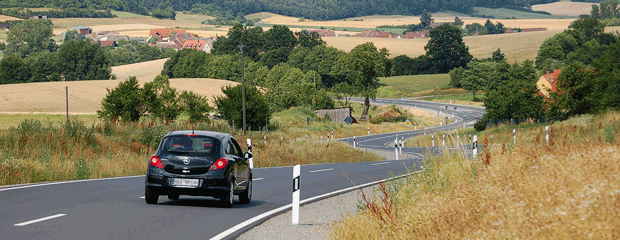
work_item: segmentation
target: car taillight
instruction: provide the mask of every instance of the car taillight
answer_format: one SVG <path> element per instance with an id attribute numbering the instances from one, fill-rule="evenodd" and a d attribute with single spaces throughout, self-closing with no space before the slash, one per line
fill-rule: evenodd
<path id="1" fill-rule="evenodd" d="M 161 161 L 156 155 L 152 155 L 150 159 L 150 165 L 158 168 L 164 168 L 164 167 Z"/>
<path id="2" fill-rule="evenodd" d="M 220 158 L 208 169 L 211 170 L 219 170 L 224 168 L 225 167 L 226 167 L 228 160 L 224 158 Z"/>

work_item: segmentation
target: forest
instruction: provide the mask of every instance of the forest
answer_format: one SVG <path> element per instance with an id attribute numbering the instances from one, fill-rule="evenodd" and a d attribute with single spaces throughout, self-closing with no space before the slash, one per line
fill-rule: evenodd
<path id="1" fill-rule="evenodd" d="M 1 8 L 29 7 L 31 8 L 38 7 L 59 8 L 63 9 L 70 8 L 86 8 L 100 10 L 112 9 L 113 10 L 131 12 L 144 15 L 155 15 L 159 17 L 174 18 L 173 14 L 160 14 L 166 12 L 169 7 L 177 11 L 191 11 L 195 9 L 212 9 L 211 14 L 218 16 L 224 16 L 229 15 L 236 16 L 262 12 L 270 12 L 283 15 L 318 20 L 330 20 L 373 15 L 421 15 L 425 9 L 431 12 L 448 11 L 463 13 L 471 13 L 474 7 L 505 8 L 531 10 L 531 5 L 555 2 L 558 0 L 502 0 L 498 1 L 484 0 L 405 0 L 401 1 L 363 0 L 326 0 L 322 1 L 302 0 L 241 0 L 237 1 L 215 0 L 92 0 L 88 1 L 72 0 L 3 0 L 0 4 Z"/>

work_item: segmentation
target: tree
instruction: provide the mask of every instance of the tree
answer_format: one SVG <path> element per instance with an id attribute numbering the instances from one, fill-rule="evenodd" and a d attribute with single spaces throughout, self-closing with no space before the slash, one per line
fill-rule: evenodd
<path id="1" fill-rule="evenodd" d="M 459 88 L 463 87 L 462 84 L 465 75 L 464 75 L 466 70 L 462 67 L 452 69 L 449 73 L 450 78 L 450 82 L 449 84 L 450 86 L 455 88 Z"/>
<path id="2" fill-rule="evenodd" d="M 337 63 L 336 71 L 336 75 L 349 79 L 349 83 L 357 90 L 357 93 L 364 97 L 364 110 L 362 114 L 362 119 L 367 116 L 370 105 L 370 99 L 375 99 L 379 85 L 378 77 L 383 76 L 390 76 L 391 72 L 391 62 L 388 58 L 389 54 L 387 49 L 383 48 L 378 50 L 371 41 L 363 44 L 358 45 L 354 48 Z"/>
<path id="3" fill-rule="evenodd" d="M 141 91 L 136 77 L 131 77 L 126 80 L 119 83 L 117 87 L 111 90 L 107 89 L 106 97 L 102 101 L 102 109 L 97 111 L 100 118 L 104 118 L 113 121 L 123 120 L 124 121 L 138 121 L 143 113 L 143 108 L 144 106 L 142 102 L 143 98 L 141 95 Z"/>
<path id="4" fill-rule="evenodd" d="M 21 58 L 15 54 L 11 54 L 2 58 L 0 61 L 0 84 L 5 84 L 20 83 L 27 82 L 30 77 L 30 72 L 27 68 L 27 66 Z"/>
<path id="5" fill-rule="evenodd" d="M 425 46 L 426 54 L 431 62 L 433 62 L 437 70 L 441 73 L 447 73 L 452 69 L 458 67 L 465 67 L 472 58 L 471 54 L 468 51 L 468 47 L 464 44 L 461 32 L 458 28 L 448 24 L 444 24 L 435 28 L 430 31 L 430 39 L 427 45 Z"/>
<path id="6" fill-rule="evenodd" d="M 52 38 L 53 28 L 51 21 L 47 20 L 36 20 L 29 19 L 15 23 L 12 27 L 11 27 L 6 40 L 7 41 L 6 54 L 16 54 L 22 58 L 27 56 L 30 54 L 41 51 L 56 51 L 56 46 L 55 42 Z"/>
<path id="7" fill-rule="evenodd" d="M 574 21 L 570 24 L 569 28 L 572 28 L 581 33 L 585 36 L 586 40 L 588 40 L 596 36 L 600 35 L 604 33 L 605 27 L 596 17 L 581 16 L 580 18 Z"/>
<path id="8" fill-rule="evenodd" d="M 566 68 L 565 67 L 557 78 L 558 83 L 556 92 L 552 92 L 550 99 L 551 104 L 550 115 L 552 119 L 559 120 L 564 120 L 571 116 L 589 113 L 595 113 L 598 101 L 594 97 L 593 93 L 596 89 L 594 78 L 594 74 L 583 64 L 577 62 L 569 64 Z"/>
<path id="9" fill-rule="evenodd" d="M 453 23 L 453 25 L 454 25 L 460 28 L 464 25 L 464 21 L 462 20 L 457 16 L 456 15 Z"/>
<path id="10" fill-rule="evenodd" d="M 64 42 L 60 47 L 57 54 L 58 66 L 65 80 L 101 80 L 110 79 L 111 75 L 111 71 L 110 64 L 103 50 L 97 45 L 85 40 L 78 40 L 76 41 L 72 41 Z"/>
<path id="11" fill-rule="evenodd" d="M 263 50 L 266 52 L 271 50 L 284 49 L 289 53 L 297 44 L 297 39 L 291 30 L 287 26 L 281 25 L 275 25 L 270 29 L 263 34 L 264 38 L 264 45 Z"/>
<path id="12" fill-rule="evenodd" d="M 310 32 L 306 30 L 302 30 L 304 31 L 297 32 L 299 46 L 303 48 L 313 48 L 320 45 L 324 45 L 325 43 L 320 37 L 317 32 Z"/>
<path id="13" fill-rule="evenodd" d="M 248 128 L 256 130 L 267 125 L 271 116 L 271 112 L 266 99 L 258 89 L 252 86 L 245 86 L 246 94 L 245 92 L 246 100 L 246 124 Z M 226 120 L 230 123 L 236 122 L 238 124 L 242 122 L 242 99 L 241 84 L 233 87 L 231 85 L 222 87 L 223 96 L 215 96 L 215 104 L 217 107 L 217 112 Z"/>
<path id="14" fill-rule="evenodd" d="M 598 5 L 594 4 L 592 4 L 592 8 L 590 16 L 596 18 L 598 18 L 600 15 L 600 10 Z"/>
<path id="15" fill-rule="evenodd" d="M 341 107 L 351 107 L 350 102 L 349 102 L 355 93 L 354 88 L 346 82 L 341 82 L 343 83 L 339 83 L 332 88 L 332 92 L 336 94 L 335 98 L 339 103 Z"/>
<path id="16" fill-rule="evenodd" d="M 493 52 L 492 56 L 492 60 L 495 62 L 500 62 L 505 61 L 505 54 L 501 53 L 501 51 L 499 47 L 497 50 Z"/>
<path id="17" fill-rule="evenodd" d="M 195 93 L 190 91 L 183 91 L 179 97 L 179 101 L 183 111 L 187 113 L 189 117 L 190 122 L 194 123 L 203 121 L 208 120 L 207 113 L 213 109 L 209 106 L 206 98 Z"/>
<path id="18" fill-rule="evenodd" d="M 60 72 L 57 65 L 57 54 L 45 51 L 41 51 L 30 55 L 25 59 L 26 66 L 30 73 L 30 77 L 28 82 L 39 82 L 60 81 Z"/>
<path id="19" fill-rule="evenodd" d="M 544 71 L 547 70 L 553 71 L 554 69 L 558 69 L 563 67 L 566 59 L 566 55 L 571 52 L 578 48 L 583 41 L 583 36 L 575 31 L 566 31 L 562 33 L 553 36 L 544 40 L 540 47 L 535 61 L 537 68 Z"/>
<path id="20" fill-rule="evenodd" d="M 239 46 L 244 45 L 243 51 L 245 55 L 254 61 L 258 61 L 260 58 L 260 53 L 263 49 L 265 43 L 262 27 L 247 28 L 240 24 L 235 24 L 229 31 L 227 37 L 218 38 L 213 44 L 213 48 L 212 53 L 217 55 L 228 54 L 239 54 Z"/>
<path id="21" fill-rule="evenodd" d="M 543 98 L 539 95 L 537 86 L 533 83 L 528 83 L 520 81 L 516 81 L 500 86 L 497 90 L 489 91 L 484 101 L 484 105 L 487 112 L 480 121 L 484 123 L 487 121 L 504 122 L 513 119 L 517 120 L 517 122 L 525 121 L 529 119 L 540 120 L 544 118 L 545 114 L 543 106 Z"/>
<path id="22" fill-rule="evenodd" d="M 432 17 L 431 13 L 430 13 L 425 9 L 424 9 L 420 19 L 422 27 L 422 28 L 426 29 L 426 28 L 430 27 L 431 23 L 435 20 Z"/>

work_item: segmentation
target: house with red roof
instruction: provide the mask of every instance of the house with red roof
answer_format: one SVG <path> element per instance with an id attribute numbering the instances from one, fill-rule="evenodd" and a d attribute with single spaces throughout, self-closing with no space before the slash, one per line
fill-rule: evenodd
<path id="1" fill-rule="evenodd" d="M 541 94 L 545 99 L 549 98 L 552 92 L 556 92 L 558 83 L 558 77 L 561 73 L 561 69 L 557 69 L 552 72 L 547 71 L 547 73 L 541 76 L 536 84 L 537 84 L 539 90 L 539 94 Z"/>
<path id="2" fill-rule="evenodd" d="M 164 38 L 170 37 L 173 34 L 185 34 L 187 30 L 183 29 L 151 29 L 150 32 L 149 36 L 158 38 L 159 42 L 160 41 Z"/>

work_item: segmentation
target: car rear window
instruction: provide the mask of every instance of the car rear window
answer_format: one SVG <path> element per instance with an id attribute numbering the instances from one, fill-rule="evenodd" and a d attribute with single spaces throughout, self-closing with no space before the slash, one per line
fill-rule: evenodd
<path id="1" fill-rule="evenodd" d="M 163 139 L 162 148 L 163 153 L 175 154 L 198 155 L 216 155 L 219 151 L 220 141 L 214 138 L 202 136 L 170 136 Z"/>

